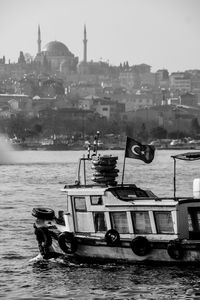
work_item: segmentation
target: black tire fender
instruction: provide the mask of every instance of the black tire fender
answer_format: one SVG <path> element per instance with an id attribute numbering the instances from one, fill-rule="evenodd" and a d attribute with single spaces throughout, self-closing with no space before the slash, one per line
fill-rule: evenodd
<path id="1" fill-rule="evenodd" d="M 49 208 L 33 208 L 32 213 L 33 216 L 39 219 L 50 220 L 51 220 L 55 217 L 55 213 L 54 210 L 53 210 Z"/>
<path id="2" fill-rule="evenodd" d="M 41 227 L 37 228 L 36 226 L 35 231 L 36 239 L 37 239 L 40 252 L 44 258 L 47 258 L 49 255 L 49 248 L 52 244 L 52 239 L 51 235 L 49 231 L 46 227 Z"/>
<path id="3" fill-rule="evenodd" d="M 143 256 L 147 255 L 150 251 L 151 250 L 151 246 L 149 242 L 146 237 L 140 236 L 137 237 L 132 240 L 130 245 L 132 250 L 135 254 L 139 256 Z"/>
<path id="4" fill-rule="evenodd" d="M 39 244 L 42 244 L 47 247 L 50 247 L 52 243 L 52 239 L 49 231 L 48 228 L 44 227 L 38 227 L 40 228 L 35 228 L 35 233 L 37 240 Z"/>
<path id="5" fill-rule="evenodd" d="M 105 235 L 105 238 L 107 245 L 112 246 L 114 246 L 119 245 L 120 241 L 120 234 L 115 229 L 111 229 L 107 231 Z"/>
<path id="6" fill-rule="evenodd" d="M 77 241 L 73 233 L 71 232 L 64 232 L 60 234 L 58 238 L 58 243 L 61 249 L 64 253 L 70 254 L 75 253 L 78 247 Z"/>
<path id="7" fill-rule="evenodd" d="M 167 251 L 169 256 L 173 259 L 177 260 L 182 259 L 184 252 L 182 247 L 180 241 L 176 240 L 173 240 L 169 242 L 167 246 Z"/>

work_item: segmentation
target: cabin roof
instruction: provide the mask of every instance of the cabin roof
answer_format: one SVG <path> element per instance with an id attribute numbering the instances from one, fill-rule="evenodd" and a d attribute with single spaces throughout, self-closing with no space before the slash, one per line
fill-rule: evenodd
<path id="1" fill-rule="evenodd" d="M 109 186 L 103 185 L 86 185 L 88 186 L 82 185 L 71 185 L 67 186 L 67 184 L 62 191 L 66 192 L 68 195 L 73 196 L 100 195 L 104 195 L 105 192 L 111 192 L 114 196 L 120 200 L 127 201 L 132 201 L 137 198 L 156 198 L 158 197 L 151 192 L 151 191 L 138 188 L 135 184 L 130 184 L 128 185 Z"/>
<path id="2" fill-rule="evenodd" d="M 83 195 L 81 196 L 90 195 L 102 195 L 104 194 L 106 189 L 107 189 L 107 186 L 103 185 L 105 186 L 87 185 L 89 186 L 79 185 L 72 185 L 68 186 L 65 186 L 63 190 L 62 188 L 62 191 L 67 193 L 68 195 L 73 196 L 78 196 Z"/>

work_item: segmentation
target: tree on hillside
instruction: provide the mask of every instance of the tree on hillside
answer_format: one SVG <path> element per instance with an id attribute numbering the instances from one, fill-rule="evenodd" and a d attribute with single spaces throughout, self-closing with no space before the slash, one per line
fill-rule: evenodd
<path id="1" fill-rule="evenodd" d="M 148 140 L 148 132 L 146 126 L 146 124 L 144 123 L 142 123 L 141 127 L 138 132 L 137 136 L 140 141 L 145 142 Z"/>
<path id="2" fill-rule="evenodd" d="M 24 140 L 26 135 L 27 122 L 25 118 L 21 115 L 20 114 L 11 118 L 8 123 L 8 127 L 7 129 L 9 137 L 14 138 L 16 138 Z"/>
<path id="3" fill-rule="evenodd" d="M 18 63 L 23 64 L 25 64 L 26 63 L 25 58 L 23 52 L 24 51 L 20 51 L 20 54 L 18 59 Z"/>
<path id="4" fill-rule="evenodd" d="M 191 122 L 191 131 L 193 135 L 196 135 L 200 133 L 200 126 L 197 118 L 193 118 Z"/>
<path id="5" fill-rule="evenodd" d="M 174 132 L 170 132 L 168 135 L 168 138 L 173 139 L 182 139 L 186 137 L 187 137 L 188 134 L 186 132 L 178 131 L 173 131 Z"/>
<path id="6" fill-rule="evenodd" d="M 159 127 L 155 127 L 151 130 L 151 134 L 152 138 L 159 139 L 163 139 L 167 138 L 167 130 L 165 128 L 158 126 Z"/>

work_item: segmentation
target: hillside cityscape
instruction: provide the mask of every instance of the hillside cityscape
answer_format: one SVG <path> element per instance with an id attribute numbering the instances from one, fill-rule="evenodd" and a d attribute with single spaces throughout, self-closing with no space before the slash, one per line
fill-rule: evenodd
<path id="1" fill-rule="evenodd" d="M 83 29 L 83 43 L 80 36 L 80 44 L 83 48 L 83 57 L 79 58 L 69 50 L 67 46 L 60 41 L 52 41 L 42 46 L 42 33 L 39 25 L 36 31 L 37 41 L 37 51 L 34 56 L 24 51 L 20 51 L 18 61 L 13 64 L 4 54 L 0 59 L 0 132 L 4 135 L 15 145 L 35 149 L 42 147 L 52 149 L 78 149 L 88 144 L 98 130 L 101 132 L 100 141 L 102 147 L 115 148 L 123 147 L 126 136 L 130 136 L 142 142 L 155 144 L 157 146 L 178 146 L 182 144 L 192 147 L 200 144 L 200 70 L 194 69 L 182 72 L 175 70 L 170 74 L 167 69 L 160 69 L 155 72 L 150 71 L 152 66 L 145 63 L 130 66 L 128 61 L 121 62 L 118 66 L 110 65 L 108 61 L 89 61 L 87 57 L 88 39 L 86 25 Z"/>

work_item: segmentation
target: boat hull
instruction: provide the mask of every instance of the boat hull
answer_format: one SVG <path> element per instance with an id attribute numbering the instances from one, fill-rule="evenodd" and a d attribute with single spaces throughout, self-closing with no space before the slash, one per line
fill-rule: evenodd
<path id="1" fill-rule="evenodd" d="M 95 262 L 101 262 L 105 263 L 109 262 L 122 263 L 127 263 L 131 264 L 144 262 L 153 263 L 159 262 L 166 263 L 200 263 L 200 241 L 187 241 L 181 244 L 181 253 L 176 253 L 177 249 L 174 250 L 175 258 L 170 255 L 168 246 L 170 241 L 154 242 L 150 242 L 150 247 L 147 254 L 143 255 L 135 254 L 131 246 L 131 241 L 120 241 L 120 245 L 107 245 L 106 241 L 97 239 L 75 237 L 77 245 L 76 250 L 72 253 L 66 253 L 62 251 L 58 242 L 57 237 L 55 240 L 55 234 L 52 240 L 52 245 L 48 249 L 48 254 L 45 259 L 62 256 L 68 259 L 76 258 L 80 261 Z M 41 247 L 38 248 L 41 250 Z"/>
<path id="2" fill-rule="evenodd" d="M 129 263 L 133 264 L 139 262 L 156 262 L 179 263 L 200 262 L 200 252 L 199 245 L 191 244 L 189 247 L 183 245 L 183 257 L 179 259 L 175 259 L 170 256 L 167 250 L 167 244 L 160 244 L 158 243 L 155 247 L 153 246 L 147 255 L 139 256 L 134 253 L 130 246 L 119 246 L 113 247 L 105 245 L 100 245 L 96 246 L 80 244 L 75 254 L 77 257 L 88 260 L 91 259 L 99 261 L 109 261 Z"/>

